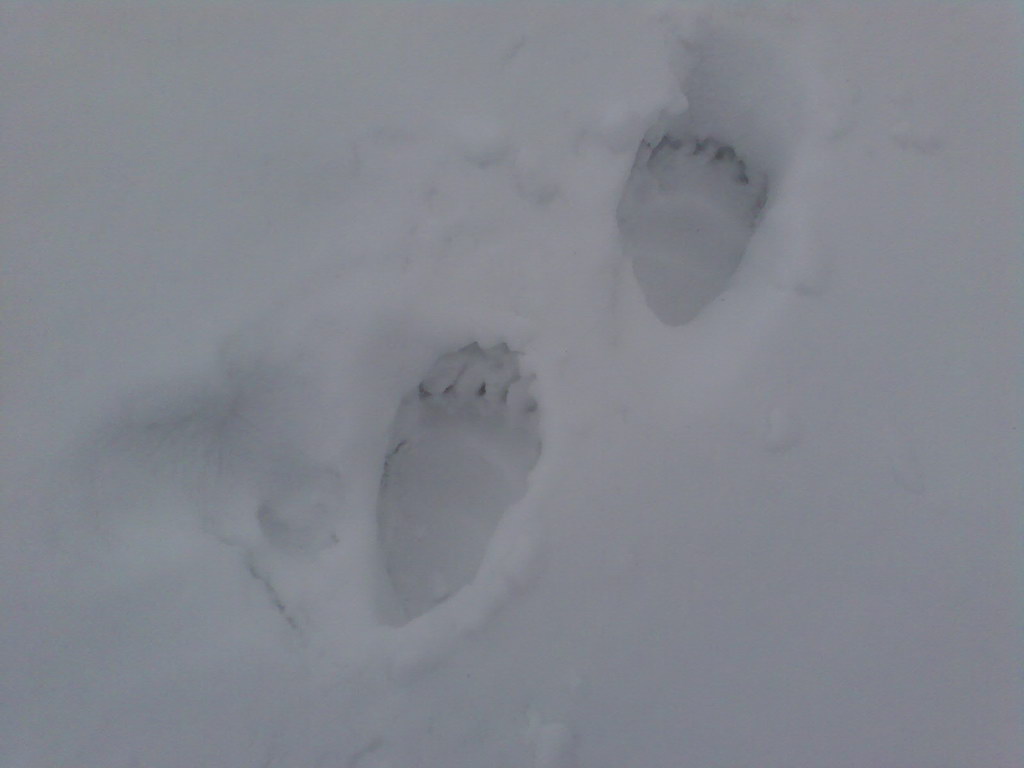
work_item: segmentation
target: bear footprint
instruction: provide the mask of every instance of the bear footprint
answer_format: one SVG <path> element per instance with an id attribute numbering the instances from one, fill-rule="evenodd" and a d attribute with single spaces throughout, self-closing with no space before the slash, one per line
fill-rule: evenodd
<path id="1" fill-rule="evenodd" d="M 764 174 L 749 166 L 733 147 L 709 137 L 698 137 L 682 129 L 677 135 L 668 133 L 643 141 L 617 212 L 624 251 L 633 263 L 634 272 L 651 309 L 662 322 L 675 326 L 689 321 L 724 290 L 741 261 L 766 198 L 767 184 Z"/>
<path id="2" fill-rule="evenodd" d="M 485 349 L 474 343 L 440 358 L 415 390 L 401 400 L 383 472 L 378 508 L 379 542 L 390 583 L 407 620 L 417 617 L 473 580 L 503 512 L 526 493 L 528 474 L 541 454 L 537 405 L 529 391 L 529 380 L 519 374 L 518 355 L 502 344 Z"/>

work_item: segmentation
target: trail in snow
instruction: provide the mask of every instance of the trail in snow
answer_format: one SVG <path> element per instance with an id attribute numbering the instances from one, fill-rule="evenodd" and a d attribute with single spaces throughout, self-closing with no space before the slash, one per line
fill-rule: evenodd
<path id="1" fill-rule="evenodd" d="M 543 767 L 785 765 L 807 768 L 926 764 L 1015 765 L 1012 632 L 1006 628 L 1010 523 L 1019 502 L 1008 285 L 1019 180 L 1009 81 L 997 66 L 1014 35 L 999 14 L 931 6 L 860 9 L 834 5 L 780 9 L 526 8 L 490 5 L 299 8 L 248 16 L 201 11 L 12 13 L 1 51 L 10 68 L 5 274 L 3 492 L 0 762 L 11 765 Z"/>

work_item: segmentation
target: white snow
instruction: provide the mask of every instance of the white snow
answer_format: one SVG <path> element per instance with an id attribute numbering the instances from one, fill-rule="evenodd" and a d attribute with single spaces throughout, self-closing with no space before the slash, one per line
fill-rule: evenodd
<path id="1" fill-rule="evenodd" d="M 405 3 L 218 7 L 13 5 L 2 12 L 4 91 L 0 407 L 0 764 L 7 766 L 344 766 L 348 767 L 1017 766 L 1024 762 L 1020 676 L 1020 476 L 1021 17 L 1012 5 L 908 2 L 749 6 Z"/>

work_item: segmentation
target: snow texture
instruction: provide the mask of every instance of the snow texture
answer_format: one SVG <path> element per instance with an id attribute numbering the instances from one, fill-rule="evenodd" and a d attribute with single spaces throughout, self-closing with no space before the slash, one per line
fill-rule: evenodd
<path id="1" fill-rule="evenodd" d="M 763 5 L 401 3 L 244 6 L 14 4 L 0 12 L 4 84 L 0 406 L 0 766 L 478 768 L 1021 766 L 1020 621 L 1020 384 L 1021 17 L 1009 4 L 899 2 Z"/>

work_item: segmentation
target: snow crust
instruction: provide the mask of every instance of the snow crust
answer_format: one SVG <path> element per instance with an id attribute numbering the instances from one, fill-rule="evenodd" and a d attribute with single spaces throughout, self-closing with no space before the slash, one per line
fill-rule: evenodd
<path id="1" fill-rule="evenodd" d="M 398 4 L 214 8 L 22 5 L 4 9 L 0 45 L 4 86 L 0 408 L 0 762 L 5 766 L 544 766 L 1018 766 L 1024 758 L 1019 678 L 1020 464 L 1020 15 L 1010 5 L 902 3 L 774 6 Z"/>

